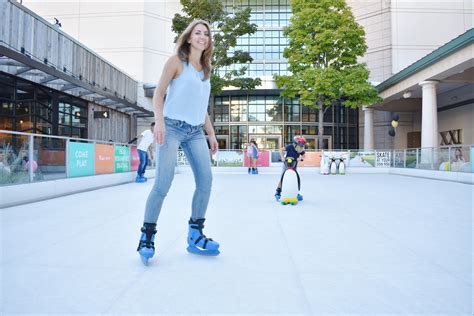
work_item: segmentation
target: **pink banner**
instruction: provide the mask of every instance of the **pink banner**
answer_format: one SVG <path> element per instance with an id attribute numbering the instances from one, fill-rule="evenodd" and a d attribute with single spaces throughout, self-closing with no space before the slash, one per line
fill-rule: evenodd
<path id="1" fill-rule="evenodd" d="M 257 161 L 257 167 L 268 167 L 270 163 L 270 153 L 269 151 L 261 150 L 263 151 L 259 151 L 259 157 Z M 249 167 L 250 166 L 249 159 L 245 152 L 244 159 L 244 165 L 245 167 Z"/>
<path id="2" fill-rule="evenodd" d="M 139 157 L 138 152 L 136 147 L 131 147 L 131 158 L 130 156 L 131 162 L 130 161 L 131 166 L 131 170 L 134 171 L 138 170 L 139 162 Z"/>

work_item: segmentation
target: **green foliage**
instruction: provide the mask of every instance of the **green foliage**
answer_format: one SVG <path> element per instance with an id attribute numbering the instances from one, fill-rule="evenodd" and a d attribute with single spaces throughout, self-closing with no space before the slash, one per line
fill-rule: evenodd
<path id="1" fill-rule="evenodd" d="M 255 33 L 258 26 L 249 22 L 251 8 L 236 11 L 230 14 L 226 12 L 220 0 L 181 0 L 184 15 L 175 14 L 172 23 L 172 31 L 179 35 L 187 26 L 191 22 L 196 19 L 201 19 L 209 22 L 213 29 L 213 41 L 214 47 L 212 63 L 213 69 L 211 77 L 211 94 L 215 95 L 220 94 L 223 88 L 229 86 L 233 86 L 242 89 L 251 90 L 262 83 L 259 78 L 254 79 L 245 77 L 245 72 L 247 68 L 243 66 L 236 70 L 230 70 L 222 77 L 218 75 L 218 70 L 235 64 L 244 64 L 252 62 L 252 58 L 248 52 L 232 49 L 236 46 L 238 37 Z"/>
<path id="2" fill-rule="evenodd" d="M 343 106 L 354 108 L 380 101 L 376 90 L 368 81 L 369 73 L 365 65 L 357 62 L 358 57 L 363 56 L 367 48 L 364 37 L 365 31 L 355 20 L 350 9 L 344 0 L 292 0 L 291 4 L 293 14 L 290 20 L 290 24 L 284 30 L 284 35 L 289 38 L 289 45 L 284 52 L 284 57 L 288 59 L 290 76 L 275 76 L 276 84 L 284 89 L 280 95 L 287 97 L 294 97 L 299 96 L 302 104 L 315 108 L 322 108 L 332 105 L 335 101 L 340 100 Z"/>

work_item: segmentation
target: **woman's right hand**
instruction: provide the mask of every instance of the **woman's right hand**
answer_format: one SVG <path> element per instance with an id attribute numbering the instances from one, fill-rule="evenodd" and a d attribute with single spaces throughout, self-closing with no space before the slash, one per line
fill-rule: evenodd
<path id="1" fill-rule="evenodd" d="M 155 142 L 156 140 L 157 144 L 162 145 L 164 141 L 165 133 L 165 125 L 164 120 L 162 117 L 161 119 L 157 118 L 156 120 L 155 118 L 154 134 Z"/>

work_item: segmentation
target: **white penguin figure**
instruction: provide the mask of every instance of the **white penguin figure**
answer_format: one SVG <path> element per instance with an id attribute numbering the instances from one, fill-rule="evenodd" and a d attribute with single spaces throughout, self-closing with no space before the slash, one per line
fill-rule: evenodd
<path id="1" fill-rule="evenodd" d="M 338 159 L 340 160 L 339 165 L 339 174 L 344 175 L 345 173 L 345 168 L 344 159 L 345 158 L 341 157 Z"/>
<path id="2" fill-rule="evenodd" d="M 328 175 L 329 173 L 329 169 L 328 162 L 323 152 L 322 155 L 320 165 L 320 173 L 323 175 Z"/>
<path id="3" fill-rule="evenodd" d="M 334 157 L 329 158 L 331 159 L 330 170 L 331 175 L 335 175 L 337 172 L 336 158 Z"/>
<path id="4" fill-rule="evenodd" d="M 288 156 L 285 160 L 286 169 L 281 177 L 281 185 L 282 183 L 281 192 L 281 196 L 280 200 L 281 204 L 285 205 L 289 204 L 294 205 L 299 204 L 297 203 L 303 199 L 300 193 L 301 184 L 299 175 L 295 168 L 296 168 L 297 160 Z"/>

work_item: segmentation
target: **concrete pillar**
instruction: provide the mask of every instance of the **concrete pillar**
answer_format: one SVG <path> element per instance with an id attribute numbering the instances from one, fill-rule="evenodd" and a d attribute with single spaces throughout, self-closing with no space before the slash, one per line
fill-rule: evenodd
<path id="1" fill-rule="evenodd" d="M 437 81 L 424 81 L 418 84 L 422 87 L 422 110 L 421 143 L 421 148 L 435 147 L 439 147 L 438 138 L 438 128 L 437 105 L 437 98 L 436 89 Z"/>
<path id="2" fill-rule="evenodd" d="M 364 149 L 365 151 L 369 151 L 374 150 L 374 110 L 369 107 L 365 106 L 363 107 L 364 115 Z"/>
<path id="3" fill-rule="evenodd" d="M 439 146 L 438 139 L 438 129 L 437 106 L 437 98 L 436 89 L 437 81 L 424 81 L 418 84 L 422 87 L 422 115 L 421 138 L 421 159 L 422 168 L 427 168 L 434 169 L 434 162 L 437 161 L 437 150 L 434 148 Z"/>

